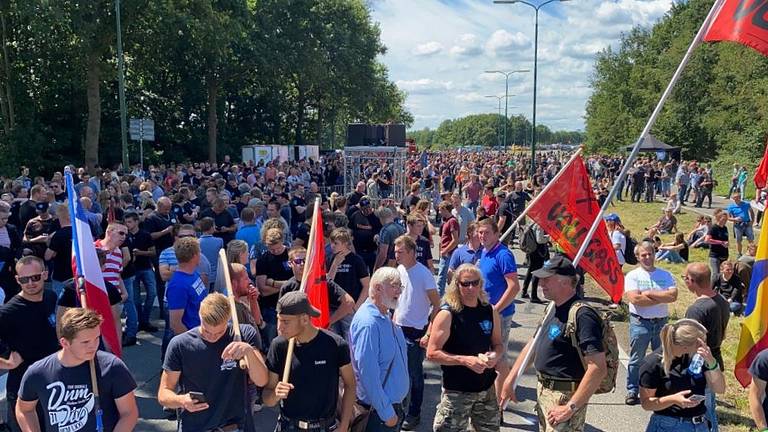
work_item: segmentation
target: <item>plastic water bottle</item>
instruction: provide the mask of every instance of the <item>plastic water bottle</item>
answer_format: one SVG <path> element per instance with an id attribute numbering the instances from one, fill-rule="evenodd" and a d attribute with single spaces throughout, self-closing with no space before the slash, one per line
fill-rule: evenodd
<path id="1" fill-rule="evenodd" d="M 704 363 L 703 357 L 697 353 L 693 356 L 689 365 L 688 370 L 691 374 L 696 375 L 700 374 Z"/>

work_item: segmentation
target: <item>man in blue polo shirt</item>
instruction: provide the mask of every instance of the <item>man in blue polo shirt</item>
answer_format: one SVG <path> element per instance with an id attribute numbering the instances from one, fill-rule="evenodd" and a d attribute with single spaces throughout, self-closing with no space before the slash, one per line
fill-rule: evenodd
<path id="1" fill-rule="evenodd" d="M 477 264 L 483 276 L 485 289 L 489 296 L 489 300 L 495 310 L 499 312 L 501 316 L 502 344 L 504 345 L 504 356 L 497 364 L 496 368 L 498 373 L 496 384 L 497 399 L 501 400 L 501 393 L 502 386 L 509 372 L 508 351 L 509 332 L 512 324 L 512 320 L 515 309 L 514 300 L 520 290 L 515 259 L 508 247 L 499 241 L 500 235 L 498 225 L 494 223 L 492 219 L 488 218 L 478 222 L 477 227 L 479 238 L 483 246 L 483 250 Z"/>
<path id="2" fill-rule="evenodd" d="M 741 200 L 741 194 L 735 191 L 732 195 L 733 203 L 727 207 L 728 220 L 733 222 L 734 233 L 737 245 L 737 250 L 739 257 L 742 255 L 742 239 L 745 235 L 751 245 L 754 241 L 754 235 L 752 226 L 755 219 L 753 211 L 750 204 Z"/>
<path id="3" fill-rule="evenodd" d="M 462 264 L 468 263 L 471 264 L 476 264 L 479 259 L 482 252 L 482 247 L 477 230 L 477 224 L 474 222 L 470 222 L 466 228 L 466 243 L 455 249 L 449 262 L 448 277 L 448 282 L 450 282 L 454 271 Z"/>

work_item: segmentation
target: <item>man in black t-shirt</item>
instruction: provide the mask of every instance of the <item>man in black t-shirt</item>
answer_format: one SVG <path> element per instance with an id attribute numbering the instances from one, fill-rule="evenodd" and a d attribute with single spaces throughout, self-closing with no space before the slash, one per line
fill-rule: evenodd
<path id="1" fill-rule="evenodd" d="M 64 288 L 64 282 L 73 277 L 72 268 L 72 229 L 68 207 L 67 205 L 62 204 L 57 206 L 56 213 L 58 219 L 61 226 L 51 237 L 50 241 L 44 255 L 44 260 L 53 262 L 53 271 L 51 277 L 53 291 L 60 297 Z"/>
<path id="2" fill-rule="evenodd" d="M 235 221 L 231 214 L 227 211 L 226 204 L 221 198 L 215 199 L 211 208 L 202 212 L 201 217 L 209 217 L 213 219 L 215 228 L 214 236 L 221 238 L 225 248 L 229 242 L 234 239 L 237 228 Z"/>
<path id="3" fill-rule="evenodd" d="M 721 348 L 730 316 L 730 309 L 729 302 L 714 290 L 711 283 L 710 269 L 703 263 L 692 263 L 687 266 L 683 276 L 686 285 L 691 292 L 698 297 L 686 310 L 685 318 L 694 319 L 707 328 L 707 344 L 722 370 L 724 370 L 724 366 Z M 715 394 L 707 389 L 706 395 L 707 417 L 711 424 L 717 425 L 717 417 L 715 411 Z M 715 426 L 713 430 L 718 430 Z"/>
<path id="4" fill-rule="evenodd" d="M 172 206 L 171 200 L 167 197 L 161 197 L 157 203 L 157 210 L 153 212 L 144 220 L 142 228 L 149 233 L 154 243 L 155 249 L 158 252 L 153 260 L 154 269 L 159 269 L 159 259 L 160 252 L 173 246 L 174 240 L 173 227 L 179 222 L 171 212 Z M 155 273 L 155 281 L 159 299 L 164 299 L 165 287 L 165 282 L 161 279 L 159 270 Z M 164 302 L 159 300 L 160 316 L 163 316 Z"/>
<path id="5" fill-rule="evenodd" d="M 260 352 L 260 342 L 257 331 L 251 325 L 240 325 L 241 340 L 237 340 L 229 320 L 232 314 L 227 298 L 218 292 L 209 295 L 201 302 L 199 311 L 200 325 L 174 337 L 169 344 L 165 359 L 157 398 L 159 403 L 166 408 L 182 409 L 179 419 L 179 430 L 192 431 L 228 431 L 245 430 L 253 426 L 245 426 L 247 377 L 257 386 L 264 386 L 267 381 L 267 370 Z M 239 363 L 246 364 L 246 374 L 240 369 Z M 202 397 L 194 396 L 190 392 L 202 393 Z"/>
<path id="6" fill-rule="evenodd" d="M 43 289 L 47 274 L 43 260 L 33 256 L 25 256 L 16 263 L 16 279 L 21 287 L 21 292 L 0 307 L 0 342 L 11 350 L 7 358 L 0 357 L 0 369 L 9 370 L 6 388 L 6 399 L 9 425 L 14 432 L 20 430 L 16 419 L 15 410 L 22 378 L 28 367 L 34 363 L 57 351 L 59 347 L 56 332 L 56 295 L 52 291 Z M 42 406 L 37 417 L 42 418 Z"/>
<path id="7" fill-rule="evenodd" d="M 750 411 L 755 422 L 756 430 L 765 431 L 768 427 L 768 395 L 766 395 L 766 381 L 768 381 L 768 349 L 763 349 L 755 358 L 750 366 L 749 370 L 752 380 L 749 390 L 749 401 Z"/>
<path id="8" fill-rule="evenodd" d="M 355 304 L 352 297 L 341 287 L 332 280 L 327 280 L 328 296 L 330 313 L 329 326 L 333 326 L 342 319 L 346 320 L 350 323 Z M 280 290 L 279 298 L 289 292 L 300 290 L 307 252 L 304 247 L 293 247 L 288 252 L 289 264 L 293 273 L 293 277 L 283 284 Z M 346 333 L 336 331 L 340 336 L 345 337 Z M 344 330 L 348 331 L 349 323 Z"/>
<path id="9" fill-rule="evenodd" d="M 349 217 L 349 227 L 352 231 L 353 239 L 353 244 L 357 253 L 362 257 L 370 272 L 374 268 L 378 246 L 375 240 L 375 236 L 379 233 L 382 227 L 378 217 L 374 216 L 371 200 L 365 195 L 359 202 L 356 210 L 352 210 Z"/>
<path id="10" fill-rule="evenodd" d="M 262 331 L 262 339 L 267 346 L 277 334 L 277 327 L 276 306 L 281 287 L 294 276 L 288 261 L 288 249 L 285 245 L 283 232 L 278 228 L 273 228 L 266 231 L 264 239 L 267 250 L 260 255 L 256 262 L 256 284 L 260 292 L 259 303 L 265 325 Z"/>
<path id="11" fill-rule="evenodd" d="M 307 202 L 304 196 L 304 184 L 299 183 L 290 200 L 289 203 L 291 214 L 291 231 L 294 236 L 296 236 L 299 225 L 307 219 Z"/>
<path id="12" fill-rule="evenodd" d="M 134 394 L 136 384 L 126 365 L 113 354 L 98 350 L 102 317 L 91 309 L 76 308 L 68 311 L 63 315 L 61 325 L 61 350 L 48 356 L 29 367 L 22 380 L 16 413 L 23 430 L 35 430 L 32 425 L 40 424 L 46 432 L 71 431 L 95 431 L 97 423 L 89 361 L 95 361 L 102 424 L 105 431 L 122 430 L 133 430 L 138 421 L 138 411 Z M 36 407 L 41 407 L 45 414 L 41 417 L 36 411 Z"/>
<path id="13" fill-rule="evenodd" d="M 146 230 L 140 229 L 138 213 L 126 213 L 125 221 L 128 232 L 126 239 L 126 244 L 129 248 L 134 274 L 132 288 L 125 287 L 129 290 L 129 298 L 132 294 L 136 309 L 138 322 L 138 331 L 157 332 L 157 328 L 150 324 L 150 313 L 157 294 L 155 280 L 155 273 L 152 266 L 152 260 L 158 255 L 150 234 Z M 144 302 L 141 301 L 141 288 L 142 284 L 146 292 Z"/>
<path id="14" fill-rule="evenodd" d="M 541 431 L 568 430 L 583 430 L 585 422 L 587 403 L 607 371 L 605 349 L 603 345 L 602 320 L 591 307 L 580 307 L 575 318 L 575 337 L 578 347 L 573 345 L 571 336 L 566 327 L 570 310 L 578 300 L 576 293 L 578 274 L 568 258 L 557 256 L 550 260 L 540 269 L 532 273 L 539 278 L 545 297 L 554 303 L 554 314 L 541 323 L 542 335 L 534 353 L 534 364 L 539 376 L 537 391 L 539 426 Z M 519 356 L 505 382 L 502 391 L 502 398 L 516 400 L 513 390 L 518 371 L 522 366 L 523 356 Z M 532 340 L 524 348 L 523 352 L 531 350 Z"/>
<path id="15" fill-rule="evenodd" d="M 267 406 L 281 405 L 276 432 L 295 430 L 311 430 L 316 432 L 343 431 L 348 430 L 356 395 L 355 381 L 348 344 L 337 335 L 313 326 L 310 318 L 319 316 L 320 312 L 311 305 L 305 293 L 294 291 L 281 297 L 277 305 L 279 336 L 272 341 L 267 357 L 267 367 L 269 371 L 269 379 L 262 398 Z M 340 420 L 337 426 L 336 414 L 340 376 L 344 387 Z M 290 360 L 290 376 L 288 382 L 281 381 L 285 364 Z M 296 339 L 292 358 L 287 358 L 288 347 L 290 338 Z"/>
<path id="16" fill-rule="evenodd" d="M 728 214 L 722 209 L 716 209 L 713 215 L 715 222 L 709 229 L 703 241 L 709 245 L 709 260 L 711 275 L 711 281 L 714 282 L 719 276 L 720 266 L 724 261 L 728 260 L 729 255 L 728 248 L 728 231 L 727 226 Z"/>

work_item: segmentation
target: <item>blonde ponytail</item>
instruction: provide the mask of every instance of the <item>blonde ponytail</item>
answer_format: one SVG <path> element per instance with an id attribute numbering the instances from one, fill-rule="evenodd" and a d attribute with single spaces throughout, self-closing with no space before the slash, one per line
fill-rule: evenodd
<path id="1" fill-rule="evenodd" d="M 662 345 L 662 361 L 665 374 L 669 374 L 671 364 L 675 357 L 672 351 L 673 345 L 684 346 L 692 346 L 696 344 L 698 339 L 706 339 L 707 329 L 696 320 L 684 318 L 686 319 L 681 319 L 674 323 L 666 324 L 662 329 L 660 333 L 660 337 Z"/>

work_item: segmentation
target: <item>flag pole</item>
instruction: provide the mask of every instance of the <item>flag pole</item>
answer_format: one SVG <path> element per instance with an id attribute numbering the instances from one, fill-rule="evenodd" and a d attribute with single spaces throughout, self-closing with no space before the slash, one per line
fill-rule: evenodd
<path id="1" fill-rule="evenodd" d="M 94 400 L 94 408 L 96 424 L 96 432 L 104 432 L 103 421 L 103 412 L 100 406 L 100 394 L 97 381 L 97 376 L 95 366 L 95 357 L 89 360 L 89 365 L 92 388 Z M 86 292 L 82 275 L 76 275 L 74 279 L 77 291 L 80 297 L 81 307 L 86 310 L 87 307 L 86 296 Z M 78 268 L 78 273 L 80 273 L 80 268 Z"/>
<path id="2" fill-rule="evenodd" d="M 592 225 L 572 262 L 575 268 L 583 256 L 602 219 L 602 216 L 614 198 L 621 184 L 638 153 L 642 144 L 649 133 L 671 92 L 691 58 L 693 51 L 701 42 L 704 34 L 708 28 L 716 12 L 720 6 L 723 0 L 717 0 L 713 5 L 671 79 L 633 148 L 608 195 L 600 209 Z M 520 378 L 527 368 L 542 336 L 541 325 L 539 325 L 532 340 L 530 348 L 523 359 L 523 362 L 515 378 L 514 385 L 511 391 L 514 392 Z M 554 313 L 554 307 L 549 307 L 543 322 L 548 320 Z M 502 401 L 503 406 L 508 401 Z"/>
<path id="3" fill-rule="evenodd" d="M 638 154 L 641 146 L 655 123 L 674 87 L 681 76 L 683 71 L 689 62 L 695 49 L 701 42 L 716 12 L 719 8 L 723 0 L 717 0 L 712 6 L 705 19 L 677 68 L 640 135 L 633 148 L 608 195 L 600 209 L 598 214 L 588 232 L 573 261 L 574 266 L 577 266 L 584 254 L 601 221 L 603 215 L 614 198 L 626 175 Z"/>
<path id="4" fill-rule="evenodd" d="M 232 323 L 234 334 L 234 341 L 238 342 L 242 341 L 242 339 L 239 322 L 237 315 L 235 297 L 230 277 L 230 265 L 227 259 L 226 253 L 223 248 L 219 250 L 219 258 L 218 256 L 219 263 L 222 263 L 222 270 L 227 292 L 227 296 L 230 308 Z M 241 369 L 247 369 L 247 357 L 243 357 L 238 363 Z"/>
<path id="5" fill-rule="evenodd" d="M 538 195 L 525 207 L 523 211 L 516 219 L 508 229 L 504 232 L 499 241 L 502 242 L 510 235 L 513 230 L 523 219 L 526 215 L 530 207 L 531 207 L 540 200 L 543 195 L 551 188 L 562 175 L 567 167 L 580 155 L 583 150 L 583 147 L 579 147 L 569 160 L 562 167 Z"/>
<path id="6" fill-rule="evenodd" d="M 314 239 L 316 238 L 318 227 L 313 223 L 310 229 L 309 241 L 307 245 L 307 249 L 300 287 L 301 292 L 305 292 L 309 268 L 307 264 L 306 257 L 309 257 L 313 252 Z M 281 382 L 289 383 L 290 369 L 292 361 L 293 354 L 295 346 L 295 337 L 289 338 L 287 353 Z M 319 210 L 320 212 L 320 198 L 317 197 L 314 204 L 313 219 Z M 322 230 L 323 226 L 318 228 Z"/>

